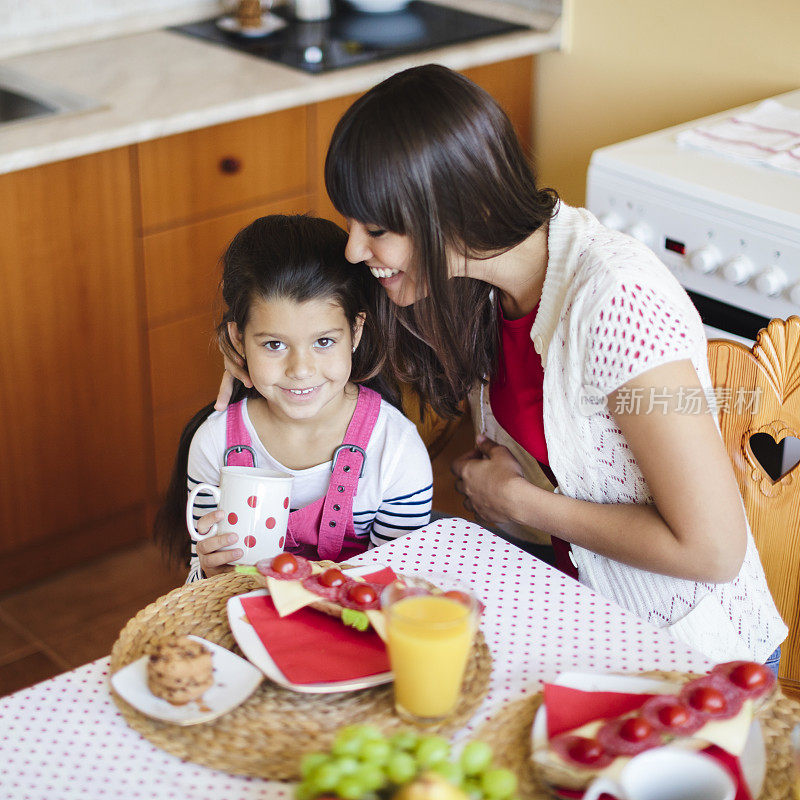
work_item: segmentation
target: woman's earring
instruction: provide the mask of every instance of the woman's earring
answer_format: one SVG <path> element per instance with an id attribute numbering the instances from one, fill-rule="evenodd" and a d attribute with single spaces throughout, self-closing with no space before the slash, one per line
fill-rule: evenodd
<path id="1" fill-rule="evenodd" d="M 352 347 L 352 351 L 354 354 L 357 348 L 357 345 L 355 345 Z"/>

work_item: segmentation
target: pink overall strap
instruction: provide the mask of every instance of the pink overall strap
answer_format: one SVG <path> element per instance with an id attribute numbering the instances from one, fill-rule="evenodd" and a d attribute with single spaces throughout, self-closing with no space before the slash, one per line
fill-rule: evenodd
<path id="1" fill-rule="evenodd" d="M 226 448 L 223 460 L 223 464 L 227 466 L 237 466 L 256 467 L 255 455 L 251 445 L 251 440 L 244 423 L 242 411 L 244 400 L 228 406 L 226 417 Z"/>
<path id="2" fill-rule="evenodd" d="M 342 550 L 347 528 L 352 526 L 352 512 L 353 500 L 366 458 L 365 451 L 380 410 L 381 397 L 378 393 L 365 387 L 360 387 L 356 407 L 342 444 L 334 453 L 329 487 L 324 502 L 318 540 L 319 558 L 337 560 Z"/>

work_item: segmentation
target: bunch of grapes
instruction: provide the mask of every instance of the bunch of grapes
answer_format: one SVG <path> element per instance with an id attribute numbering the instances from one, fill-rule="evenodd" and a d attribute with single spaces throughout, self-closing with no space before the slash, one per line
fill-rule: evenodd
<path id="1" fill-rule="evenodd" d="M 425 735 L 409 730 L 404 730 L 387 737 L 371 725 L 353 725 L 338 730 L 330 751 L 308 753 L 301 761 L 301 781 L 296 788 L 296 800 L 312 800 L 323 796 L 352 800 L 377 799 L 391 796 L 398 787 L 408 784 L 423 773 L 435 773 L 472 800 L 512 800 L 517 788 L 516 776 L 510 771 L 492 766 L 493 753 L 489 745 L 480 741 L 469 741 L 457 756 L 451 750 L 449 742 L 441 736 Z"/>

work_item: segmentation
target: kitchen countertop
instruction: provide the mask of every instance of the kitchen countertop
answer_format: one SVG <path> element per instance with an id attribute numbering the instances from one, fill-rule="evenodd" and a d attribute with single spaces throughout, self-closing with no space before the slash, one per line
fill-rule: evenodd
<path id="1" fill-rule="evenodd" d="M 461 9 L 537 26 L 538 30 L 517 32 L 317 75 L 313 75 L 163 29 L 84 43 L 0 60 L 1 66 L 100 102 L 100 108 L 0 126 L 0 174 L 170 135 L 363 91 L 393 73 L 414 65 L 436 62 L 458 70 L 559 48 L 560 42 L 560 20 L 551 13 L 482 0 L 436 0 L 443 5 L 456 5 Z"/>

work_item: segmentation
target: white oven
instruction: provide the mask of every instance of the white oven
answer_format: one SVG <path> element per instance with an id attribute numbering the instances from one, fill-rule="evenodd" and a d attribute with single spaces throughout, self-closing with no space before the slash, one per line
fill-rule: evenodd
<path id="1" fill-rule="evenodd" d="M 706 127 L 751 111 L 759 104 L 753 104 L 597 150 L 592 155 L 588 174 L 586 206 L 607 226 L 624 231 L 647 244 L 672 271 L 691 296 L 705 324 L 709 338 L 732 338 L 751 345 L 758 330 L 772 318 L 800 315 L 800 172 L 789 172 L 679 145 L 676 138 L 681 131 Z M 800 90 L 775 97 L 784 107 L 800 110 Z M 797 454 L 784 451 L 783 464 L 797 462 Z"/>

